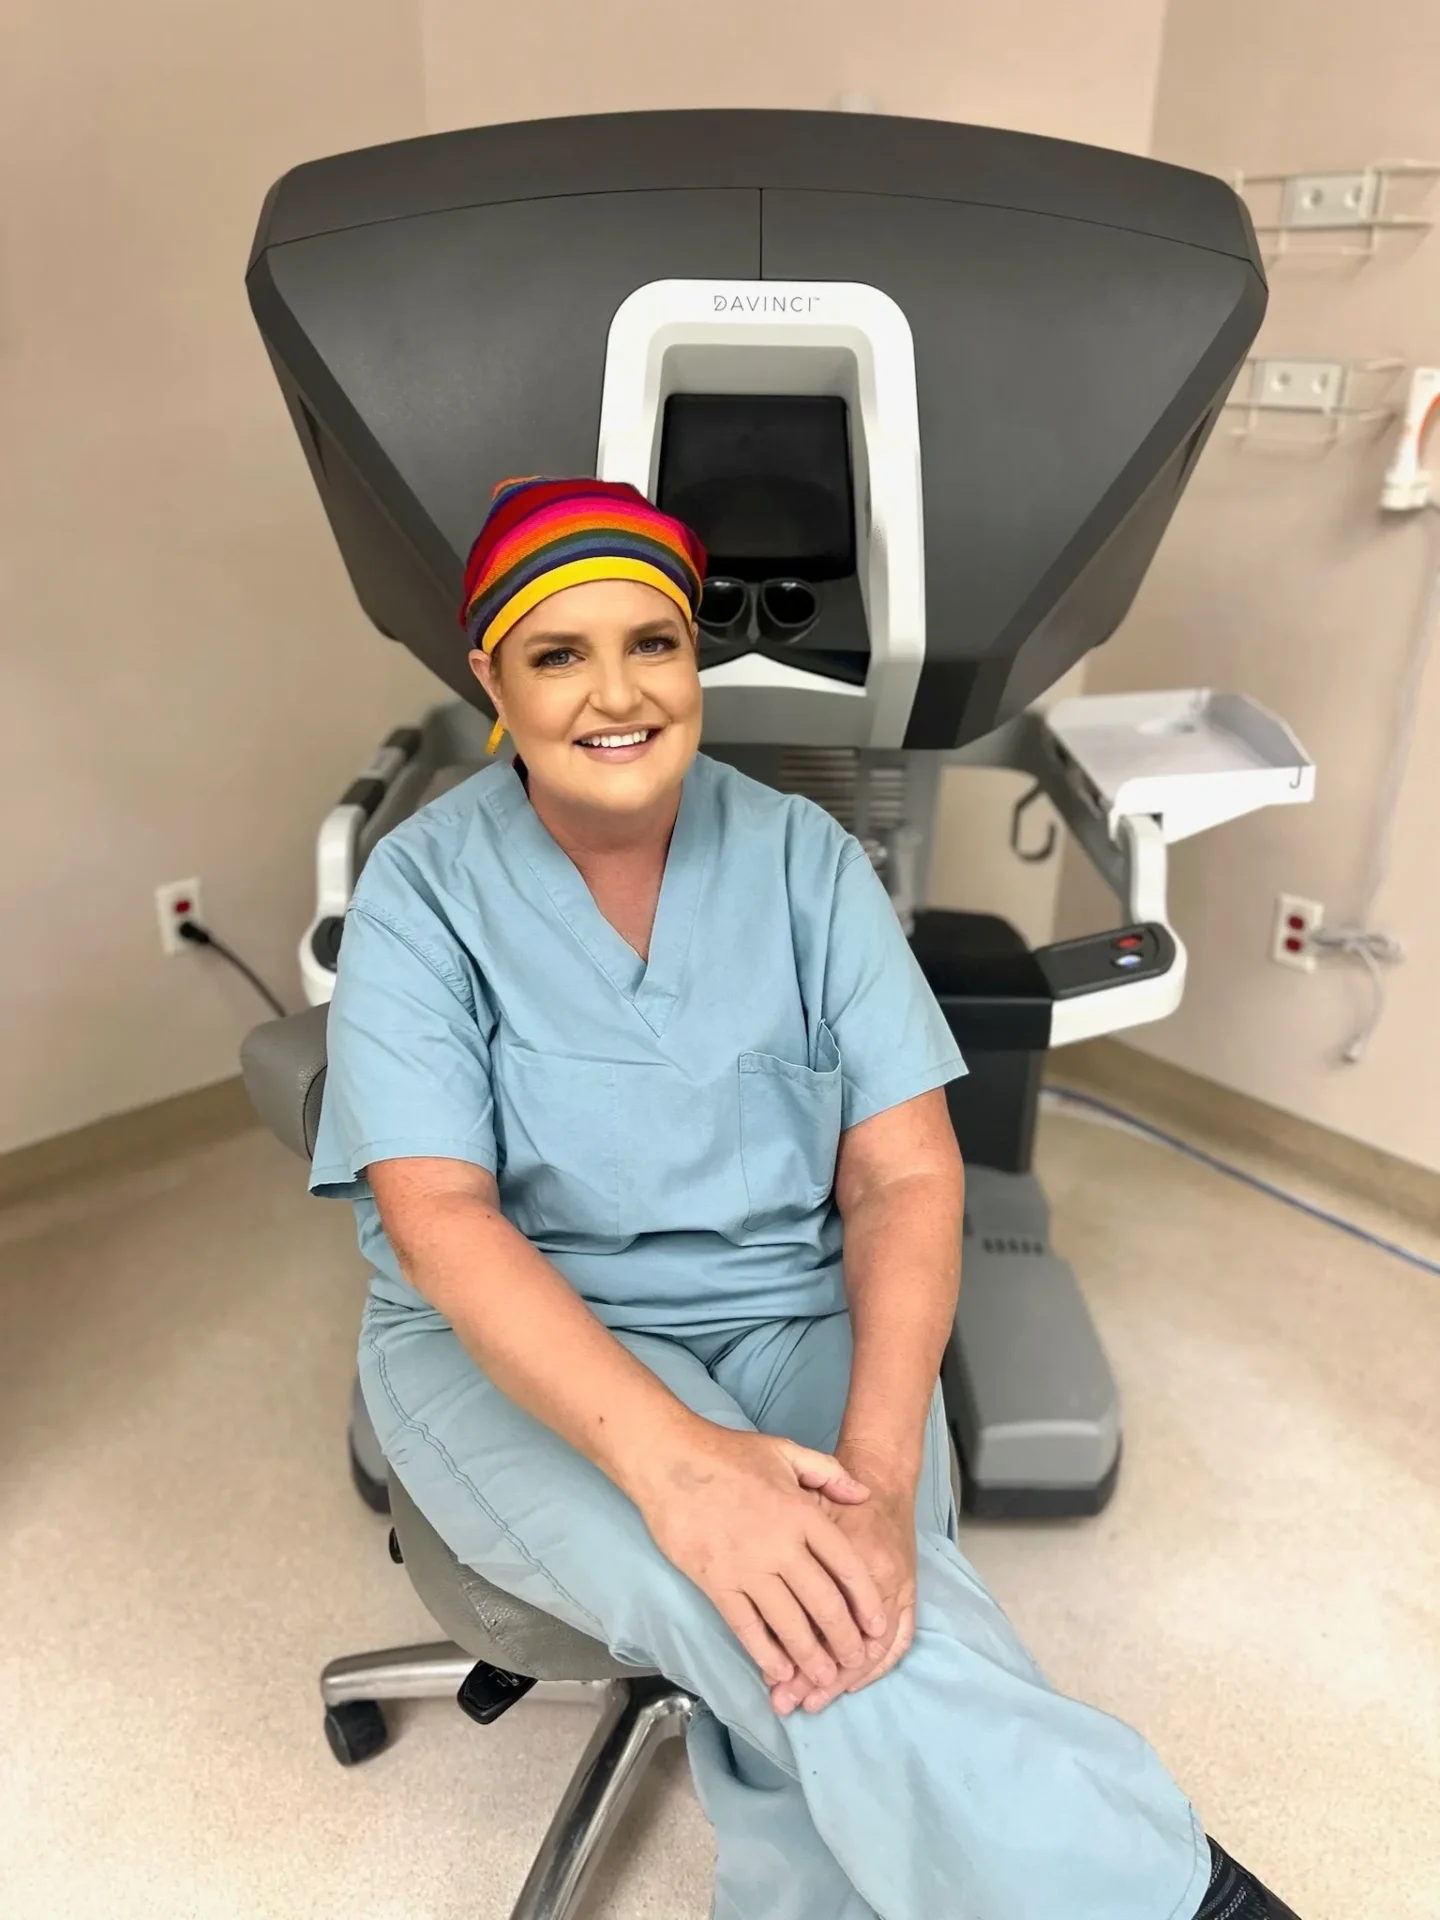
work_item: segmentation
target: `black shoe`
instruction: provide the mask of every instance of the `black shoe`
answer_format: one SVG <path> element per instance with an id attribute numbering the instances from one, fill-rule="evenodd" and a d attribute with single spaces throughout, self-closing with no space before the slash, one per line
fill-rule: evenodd
<path id="1" fill-rule="evenodd" d="M 1195 1920 L 1298 1920 L 1298 1916 L 1229 1855 L 1214 1840 L 1210 1839 L 1212 1870 L 1210 1882 Z"/>

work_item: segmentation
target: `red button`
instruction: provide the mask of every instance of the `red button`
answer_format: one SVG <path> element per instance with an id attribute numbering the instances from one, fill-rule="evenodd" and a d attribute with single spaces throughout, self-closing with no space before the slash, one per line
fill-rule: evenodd
<path id="1" fill-rule="evenodd" d="M 1135 934 L 1130 934 L 1118 938 L 1113 944 L 1118 950 L 1130 951 L 1140 948 L 1143 943 L 1143 937 Z"/>

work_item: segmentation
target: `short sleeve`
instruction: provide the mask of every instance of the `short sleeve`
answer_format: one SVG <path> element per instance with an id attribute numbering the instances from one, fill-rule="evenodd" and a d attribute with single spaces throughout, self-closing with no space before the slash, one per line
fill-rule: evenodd
<path id="1" fill-rule="evenodd" d="M 967 1069 L 943 1014 L 915 958 L 889 898 L 864 851 L 853 855 L 835 877 L 821 1010 L 839 1049 L 843 1091 L 842 1124 L 844 1129 L 964 1075 Z"/>
<path id="2" fill-rule="evenodd" d="M 461 972 L 387 914 L 352 905 L 347 916 L 327 1028 L 327 1074 L 310 1182 L 310 1191 L 323 1197 L 359 1199 L 368 1191 L 364 1170 L 375 1161 L 406 1157 L 450 1158 L 497 1171 L 490 1052 L 490 1019 Z"/>

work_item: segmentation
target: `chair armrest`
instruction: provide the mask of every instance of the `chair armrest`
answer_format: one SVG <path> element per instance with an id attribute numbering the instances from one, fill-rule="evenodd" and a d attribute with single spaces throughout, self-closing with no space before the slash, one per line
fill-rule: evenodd
<path id="1" fill-rule="evenodd" d="M 326 1070 L 326 1029 L 328 1005 L 322 1004 L 254 1028 L 241 1044 L 240 1057 L 245 1089 L 260 1119 L 287 1147 L 308 1161 L 312 1156 L 317 1134 Z"/>

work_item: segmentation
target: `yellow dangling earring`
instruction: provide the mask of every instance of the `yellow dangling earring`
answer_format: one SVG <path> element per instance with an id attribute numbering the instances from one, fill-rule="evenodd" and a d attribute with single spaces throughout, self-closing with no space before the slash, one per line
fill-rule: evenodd
<path id="1" fill-rule="evenodd" d="M 488 737 L 487 744 L 487 753 L 492 756 L 497 752 L 506 731 L 505 722 L 497 717 Z"/>

